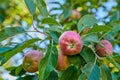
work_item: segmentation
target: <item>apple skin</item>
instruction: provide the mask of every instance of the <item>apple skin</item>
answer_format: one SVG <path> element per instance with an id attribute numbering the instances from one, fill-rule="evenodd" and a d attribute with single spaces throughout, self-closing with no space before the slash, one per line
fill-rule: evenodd
<path id="1" fill-rule="evenodd" d="M 111 43 L 107 40 L 102 40 L 100 41 L 103 45 L 103 47 L 98 44 L 97 43 L 96 50 L 97 54 L 101 57 L 105 57 L 107 55 L 112 55 L 113 53 L 113 48 Z"/>
<path id="2" fill-rule="evenodd" d="M 68 58 L 67 56 L 61 53 L 59 53 L 58 56 L 58 63 L 56 68 L 59 72 L 60 71 L 66 70 L 69 65 Z"/>
<path id="3" fill-rule="evenodd" d="M 73 55 L 80 54 L 78 53 L 82 50 L 83 44 L 83 43 L 81 39 L 81 37 L 77 32 L 71 31 L 67 31 L 63 33 L 59 38 L 59 42 L 60 50 L 61 50 L 63 54 L 68 55 Z"/>
<path id="4" fill-rule="evenodd" d="M 23 64 L 22 65 L 25 71 L 32 73 L 36 72 L 38 69 L 39 62 L 40 62 L 43 57 L 43 53 L 37 50 L 33 50 L 28 52 L 27 52 L 24 57 L 23 60 Z"/>
<path id="5" fill-rule="evenodd" d="M 82 16 L 81 15 L 79 11 L 75 9 L 76 10 L 72 10 L 72 13 L 70 17 L 73 21 L 73 19 L 78 19 Z"/>

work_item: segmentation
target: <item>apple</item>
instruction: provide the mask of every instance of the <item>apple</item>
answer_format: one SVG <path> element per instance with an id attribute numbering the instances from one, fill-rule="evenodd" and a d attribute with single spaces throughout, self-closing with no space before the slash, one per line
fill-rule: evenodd
<path id="1" fill-rule="evenodd" d="M 22 65 L 25 71 L 30 72 L 32 73 L 37 71 L 38 69 L 39 62 L 40 62 L 43 57 L 43 53 L 38 51 L 39 50 L 33 50 L 28 52 L 27 52 L 24 57 L 23 60 L 23 64 Z"/>
<path id="2" fill-rule="evenodd" d="M 72 20 L 77 18 L 77 19 L 81 17 L 81 15 L 79 11 L 75 9 L 76 10 L 72 10 L 72 13 L 70 17 Z"/>
<path id="3" fill-rule="evenodd" d="M 58 56 L 58 61 L 57 68 L 55 68 L 59 71 L 61 71 L 66 70 L 69 65 L 69 64 L 67 56 L 61 53 L 59 53 Z"/>
<path id="4" fill-rule="evenodd" d="M 98 44 L 97 44 L 96 48 L 96 52 L 99 56 L 103 57 L 107 55 L 112 55 L 113 51 L 113 48 L 111 43 L 107 40 L 101 40 L 100 42 L 104 45 L 102 46 Z"/>
<path id="5" fill-rule="evenodd" d="M 77 32 L 71 31 L 67 31 L 63 33 L 59 38 L 59 42 L 60 50 L 61 50 L 63 54 L 68 55 L 75 55 L 79 53 L 82 49 L 83 45 L 83 43 L 81 39 L 81 37 Z"/>

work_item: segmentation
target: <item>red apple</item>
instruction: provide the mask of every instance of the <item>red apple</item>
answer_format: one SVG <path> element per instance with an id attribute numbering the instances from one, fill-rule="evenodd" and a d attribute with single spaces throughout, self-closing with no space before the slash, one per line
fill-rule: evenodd
<path id="1" fill-rule="evenodd" d="M 25 54 L 23 61 L 23 67 L 25 71 L 30 72 L 32 73 L 37 71 L 38 70 L 38 66 L 40 61 L 43 57 L 43 53 L 38 51 L 39 50 L 33 50 Z"/>
<path id="2" fill-rule="evenodd" d="M 109 41 L 105 40 L 101 40 L 100 42 L 104 45 L 102 46 L 98 44 L 97 43 L 96 50 L 97 54 L 102 57 L 106 56 L 107 55 L 112 55 L 113 51 L 113 49 L 112 45 Z"/>
<path id="3" fill-rule="evenodd" d="M 59 53 L 58 56 L 58 61 L 57 68 L 56 69 L 60 71 L 65 70 L 66 70 L 69 65 L 68 59 L 67 56 L 61 53 Z"/>
<path id="4" fill-rule="evenodd" d="M 83 43 L 81 39 L 81 36 L 77 33 L 73 31 L 67 31 L 65 32 L 60 36 L 59 41 L 59 45 L 61 50 L 63 54 L 68 55 L 75 55 L 79 53 L 82 49 L 83 45 Z"/>

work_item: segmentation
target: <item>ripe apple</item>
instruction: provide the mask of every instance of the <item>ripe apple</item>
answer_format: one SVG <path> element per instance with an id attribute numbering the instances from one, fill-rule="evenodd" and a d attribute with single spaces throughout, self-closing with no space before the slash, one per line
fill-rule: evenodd
<path id="1" fill-rule="evenodd" d="M 31 50 L 33 51 L 28 51 L 30 52 L 26 53 L 23 59 L 23 64 L 22 64 L 25 71 L 30 72 L 32 73 L 37 71 L 38 70 L 38 66 L 40 61 L 43 57 L 43 53 L 38 51 L 39 50 Z"/>
<path id="2" fill-rule="evenodd" d="M 60 36 L 59 41 L 59 45 L 61 50 L 63 54 L 68 55 L 75 55 L 79 53 L 82 49 L 83 45 L 83 43 L 81 39 L 81 36 L 77 33 L 73 31 L 67 31 L 65 32 Z"/>
<path id="3" fill-rule="evenodd" d="M 58 56 L 58 61 L 57 68 L 56 69 L 60 71 L 62 71 L 66 69 L 68 69 L 66 68 L 70 65 L 69 64 L 67 56 L 61 53 L 59 53 Z"/>
<path id="4" fill-rule="evenodd" d="M 72 13 L 70 17 L 72 20 L 77 18 L 77 19 L 81 17 L 81 15 L 79 11 L 77 10 L 72 10 Z"/>
<path id="5" fill-rule="evenodd" d="M 99 56 L 103 57 L 107 55 L 112 55 L 113 51 L 113 48 L 111 43 L 107 40 L 101 40 L 100 42 L 104 45 L 102 46 L 98 44 L 97 43 L 96 50 L 96 51 Z"/>

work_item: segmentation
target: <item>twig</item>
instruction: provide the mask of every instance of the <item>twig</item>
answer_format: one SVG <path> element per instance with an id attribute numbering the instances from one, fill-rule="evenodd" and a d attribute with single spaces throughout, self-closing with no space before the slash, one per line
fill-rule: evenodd
<path id="1" fill-rule="evenodd" d="M 40 31 L 35 27 L 34 22 L 33 25 L 34 30 L 35 30 L 40 33 L 46 35 L 47 35 L 47 34 Z"/>
<path id="2" fill-rule="evenodd" d="M 97 55 L 93 47 L 92 46 L 88 46 L 93 52 L 98 59 L 102 60 L 102 58 Z"/>

